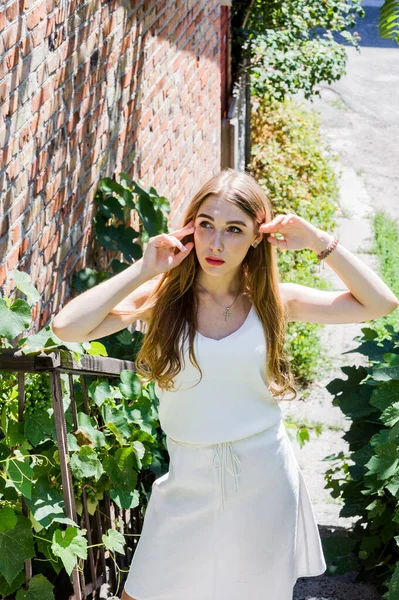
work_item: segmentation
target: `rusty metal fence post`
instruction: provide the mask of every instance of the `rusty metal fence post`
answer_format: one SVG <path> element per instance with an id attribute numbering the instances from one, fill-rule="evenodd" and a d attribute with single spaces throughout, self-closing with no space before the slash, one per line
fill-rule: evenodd
<path id="1" fill-rule="evenodd" d="M 82 494 L 83 511 L 80 523 L 77 514 L 69 456 L 63 397 L 61 374 L 66 373 L 70 398 L 74 430 L 78 429 L 77 411 L 73 375 L 80 376 L 83 396 L 84 411 L 90 415 L 90 407 L 85 376 L 118 377 L 123 370 L 135 370 L 133 362 L 106 357 L 83 356 L 79 364 L 70 352 L 64 351 L 34 355 L 24 355 L 17 351 L 7 349 L 0 351 L 0 371 L 13 371 L 17 373 L 18 389 L 18 414 L 20 422 L 24 420 L 25 373 L 48 372 L 50 377 L 52 404 L 53 408 L 60 465 L 63 496 L 66 516 L 86 529 L 89 547 L 87 560 L 75 565 L 72 573 L 73 595 L 69 596 L 69 600 L 85 600 L 89 594 L 94 599 L 98 596 L 101 585 L 109 582 L 115 588 L 117 575 L 115 564 L 102 545 L 94 552 L 91 545 L 102 542 L 102 533 L 110 528 L 115 528 L 113 515 L 118 517 L 119 511 L 106 493 L 104 497 L 104 507 L 101 511 L 98 504 L 92 519 L 90 517 L 85 489 Z M 142 525 L 138 507 L 121 512 L 124 516 L 125 531 L 136 536 L 140 533 Z M 26 583 L 32 578 L 31 559 L 25 562 Z M 120 562 L 124 567 L 127 563 L 127 557 L 122 556 Z M 27 508 L 22 499 L 22 511 L 27 515 Z"/>

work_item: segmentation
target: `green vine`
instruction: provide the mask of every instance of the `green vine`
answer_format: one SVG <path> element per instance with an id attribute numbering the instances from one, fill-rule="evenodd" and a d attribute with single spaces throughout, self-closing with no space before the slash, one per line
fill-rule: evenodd
<path id="1" fill-rule="evenodd" d="M 13 371 L 0 371 L 0 596 L 4 598 L 53 600 L 57 577 L 63 569 L 70 578 L 75 565 L 82 571 L 88 548 L 86 530 L 66 516 L 62 492 L 61 474 L 48 372 L 28 373 L 25 378 L 24 420 L 19 421 L 17 376 Z M 67 374 L 60 374 L 72 480 L 78 517 L 83 515 L 83 493 L 87 498 L 89 515 L 97 510 L 104 514 L 103 503 L 105 494 L 122 510 L 138 507 L 143 517 L 150 496 L 152 481 L 167 471 L 168 458 L 158 419 L 158 405 L 153 382 L 144 385 L 134 372 L 125 369 L 117 381 L 99 377 L 87 377 L 90 414 L 84 404 L 81 378 L 76 375 L 72 376 L 78 424 L 75 428 Z M 122 173 L 121 184 L 108 178 L 101 180 L 97 195 L 98 211 L 94 221 L 99 243 L 105 248 L 121 252 L 128 262 L 142 256 L 142 245 L 149 237 L 165 230 L 168 205 L 165 198 L 158 197 L 153 187 L 147 192 Z M 101 342 L 67 343 L 59 339 L 51 329 L 51 323 L 36 334 L 23 337 L 32 320 L 31 305 L 40 299 L 27 274 L 14 269 L 12 273 L 16 286 L 11 296 L 0 298 L 0 348 L 20 350 L 22 354 L 34 354 L 67 348 L 79 363 L 83 355 L 108 356 L 107 346 Z M 116 565 L 119 588 L 123 571 L 118 564 L 115 553 L 124 554 L 130 545 L 130 534 L 123 535 L 118 518 L 102 537 L 102 544 Z M 106 340 L 108 348 L 116 349 L 114 356 L 133 359 L 142 338 L 127 331 Z M 97 283 L 110 273 L 85 269 L 74 276 L 79 290 Z M 32 559 L 33 576 L 26 587 L 24 561 Z M 116 260 L 111 263 L 114 273 L 130 264 Z M 120 219 L 135 219 L 135 228 L 116 223 Z M 21 292 L 28 300 L 17 297 Z"/>

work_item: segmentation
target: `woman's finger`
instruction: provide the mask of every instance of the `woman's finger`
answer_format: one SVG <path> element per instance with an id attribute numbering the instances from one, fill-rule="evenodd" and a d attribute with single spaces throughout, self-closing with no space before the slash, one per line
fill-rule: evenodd
<path id="1" fill-rule="evenodd" d="M 282 249 L 286 249 L 287 247 L 287 240 L 283 239 L 280 239 L 273 236 L 268 236 L 267 239 L 268 242 L 277 247 Z"/>
<path id="2" fill-rule="evenodd" d="M 187 248 L 174 236 L 170 234 L 161 234 L 159 241 L 159 243 L 154 244 L 159 247 L 162 246 L 168 245 L 172 247 L 177 247 L 183 252 L 187 252 Z"/>
<path id="3" fill-rule="evenodd" d="M 192 221 L 182 228 L 175 231 L 170 232 L 169 235 L 172 235 L 176 237 L 184 237 L 187 235 L 189 235 L 195 231 L 194 222 L 195 221 Z"/>
<path id="4" fill-rule="evenodd" d="M 261 224 L 259 230 L 262 232 L 268 232 L 281 225 L 281 223 L 286 216 L 287 215 L 280 215 L 272 219 L 269 223 L 265 223 Z"/>

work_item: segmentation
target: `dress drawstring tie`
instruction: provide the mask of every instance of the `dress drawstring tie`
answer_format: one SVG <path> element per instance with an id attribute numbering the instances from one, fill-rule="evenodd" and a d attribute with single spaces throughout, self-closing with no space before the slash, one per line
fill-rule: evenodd
<path id="1" fill-rule="evenodd" d="M 213 464 L 217 471 L 220 483 L 221 497 L 223 511 L 225 506 L 225 497 L 226 493 L 225 486 L 225 469 L 229 473 L 234 476 L 236 489 L 238 492 L 239 486 L 238 478 L 242 470 L 240 461 L 238 457 L 234 452 L 233 446 L 232 442 L 223 442 L 214 445 L 214 449 Z"/>

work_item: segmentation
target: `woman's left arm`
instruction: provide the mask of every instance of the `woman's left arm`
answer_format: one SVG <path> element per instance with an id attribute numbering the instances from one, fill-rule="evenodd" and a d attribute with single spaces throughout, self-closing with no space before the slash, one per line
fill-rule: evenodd
<path id="1" fill-rule="evenodd" d="M 381 278 L 360 259 L 339 242 L 336 247 L 324 260 L 338 275 L 349 291 L 326 291 L 291 283 L 280 284 L 280 288 L 286 302 L 289 320 L 294 320 L 321 323 L 342 323 L 361 322 L 378 318 L 388 314 L 399 306 L 399 300 Z M 295 214 L 279 215 L 269 223 L 260 225 L 260 232 L 269 234 L 266 240 L 282 249 L 300 249 L 309 248 L 318 253 L 325 249 L 333 239 L 332 235 L 321 230 Z M 285 239 L 278 239 L 270 235 L 272 233 L 280 233 Z"/>

